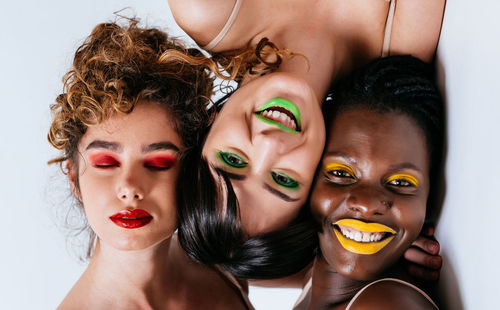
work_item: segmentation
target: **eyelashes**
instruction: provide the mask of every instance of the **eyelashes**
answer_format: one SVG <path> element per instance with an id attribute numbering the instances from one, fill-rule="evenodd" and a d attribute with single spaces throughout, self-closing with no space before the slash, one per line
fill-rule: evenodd
<path id="1" fill-rule="evenodd" d="M 386 183 L 390 185 L 401 187 L 418 187 L 419 182 L 417 178 L 409 174 L 405 174 L 401 173 L 403 174 L 395 174 L 386 179 Z"/>
<path id="2" fill-rule="evenodd" d="M 235 168 L 243 168 L 247 166 L 248 162 L 240 156 L 236 154 L 229 152 L 218 151 L 218 155 L 219 159 L 224 163 L 229 166 Z"/>
<path id="3" fill-rule="evenodd" d="M 120 167 L 120 163 L 114 156 L 107 154 L 93 154 L 89 156 L 90 161 L 93 167 L 99 168 L 102 169 L 109 169 L 113 168 Z"/>
<path id="4" fill-rule="evenodd" d="M 153 170 L 167 170 L 175 165 L 177 160 L 177 156 L 171 155 L 164 155 L 160 156 L 152 156 L 148 157 L 144 160 L 143 167 Z M 99 169 L 112 169 L 120 167 L 121 165 L 120 161 L 114 156 L 110 154 L 103 154 L 100 153 L 96 154 L 91 154 L 89 157 L 92 166 Z"/>
<path id="5" fill-rule="evenodd" d="M 271 171 L 271 175 L 273 179 L 277 184 L 291 189 L 295 189 L 299 187 L 299 183 L 297 181 L 286 174 L 281 172 Z"/>
<path id="6" fill-rule="evenodd" d="M 355 183 L 357 180 L 357 178 L 353 168 L 345 164 L 337 162 L 333 162 L 325 165 L 324 172 L 327 179 L 331 182 L 337 184 L 344 184 L 346 185 Z M 397 173 L 392 175 L 385 179 L 383 183 L 393 188 L 397 188 L 401 189 L 408 188 L 417 188 L 419 184 L 419 180 L 414 176 L 410 174 L 406 173 Z"/>
<path id="7" fill-rule="evenodd" d="M 335 163 L 330 163 L 325 166 L 325 171 L 327 174 L 331 174 L 338 177 L 349 177 L 354 178 L 355 176 L 354 170 L 349 166 L 341 163 L 333 162 Z"/>
<path id="8" fill-rule="evenodd" d="M 156 170 L 166 170 L 174 166 L 177 160 L 176 156 L 168 156 L 164 155 L 166 156 L 157 156 L 150 158 L 149 158 L 144 161 L 144 167 Z"/>

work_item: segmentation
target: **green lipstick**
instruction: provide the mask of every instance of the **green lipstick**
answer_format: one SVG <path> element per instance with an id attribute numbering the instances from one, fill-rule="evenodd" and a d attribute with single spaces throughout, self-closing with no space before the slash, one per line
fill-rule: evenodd
<path id="1" fill-rule="evenodd" d="M 260 107 L 255 113 L 257 118 L 261 121 L 266 123 L 271 124 L 276 126 L 282 130 L 289 132 L 296 133 L 300 132 L 301 128 L 300 110 L 294 103 L 288 100 L 281 98 L 273 98 Z M 277 111 L 281 114 L 285 114 L 288 118 L 285 120 L 281 119 L 281 118 L 277 120 L 276 117 L 270 115 L 273 111 Z M 284 123 L 289 123 L 288 119 L 295 123 L 296 130 L 291 128 Z"/>

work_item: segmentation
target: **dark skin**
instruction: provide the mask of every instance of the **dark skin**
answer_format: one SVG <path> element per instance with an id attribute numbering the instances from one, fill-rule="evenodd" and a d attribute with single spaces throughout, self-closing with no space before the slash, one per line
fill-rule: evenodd
<path id="1" fill-rule="evenodd" d="M 322 227 L 319 235 L 321 251 L 314 263 L 311 289 L 307 309 L 344 309 L 355 294 L 368 283 L 374 280 L 394 275 L 397 268 L 396 264 L 421 231 L 425 217 L 426 204 L 430 185 L 429 176 L 429 157 L 424 133 L 413 120 L 407 116 L 392 112 L 382 114 L 362 108 L 354 108 L 338 114 L 330 127 L 327 144 L 311 197 L 311 210 Z M 412 289 L 401 284 L 389 282 L 382 282 L 372 286 L 358 297 L 350 309 L 432 309 L 432 305 L 421 295 Z M 387 226 L 395 232 L 387 244 L 373 253 L 357 253 L 373 249 L 370 245 L 377 242 L 364 241 L 354 242 L 354 248 L 350 248 L 333 231 L 343 232 L 339 225 L 332 225 L 343 219 L 352 219 L 367 223 L 377 223 Z M 392 234 L 386 234 L 385 238 Z"/>

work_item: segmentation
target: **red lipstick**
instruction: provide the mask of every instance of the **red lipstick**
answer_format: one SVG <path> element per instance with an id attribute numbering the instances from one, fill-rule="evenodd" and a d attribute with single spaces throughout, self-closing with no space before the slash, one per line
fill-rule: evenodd
<path id="1" fill-rule="evenodd" d="M 123 210 L 109 217 L 117 226 L 128 229 L 132 229 L 139 228 L 148 224 L 152 221 L 153 217 L 146 211 L 141 209 L 134 209 L 132 210 Z"/>

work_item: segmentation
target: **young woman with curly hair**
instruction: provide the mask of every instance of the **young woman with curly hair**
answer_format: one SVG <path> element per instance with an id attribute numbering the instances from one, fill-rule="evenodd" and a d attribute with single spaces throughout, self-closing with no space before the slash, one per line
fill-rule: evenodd
<path id="1" fill-rule="evenodd" d="M 175 233 L 177 226 L 177 193 L 180 188 L 190 185 L 183 172 L 198 155 L 197 147 L 212 117 L 206 107 L 212 94 L 213 80 L 207 71 L 195 64 L 173 60 L 168 56 L 174 51 L 196 58 L 204 58 L 197 49 L 189 49 L 160 30 L 139 27 L 133 18 L 126 26 L 111 22 L 96 26 L 89 37 L 76 51 L 72 69 L 64 76 L 64 89 L 52 106 L 53 120 L 48 136 L 49 142 L 62 152 L 62 156 L 51 161 L 64 167 L 73 193 L 84 212 L 91 232 L 88 255 L 90 259 L 88 267 L 61 303 L 59 309 L 199 309 L 250 309 L 246 295 L 241 293 L 238 283 L 227 278 L 218 270 L 209 268 L 191 261 L 179 247 Z"/>

